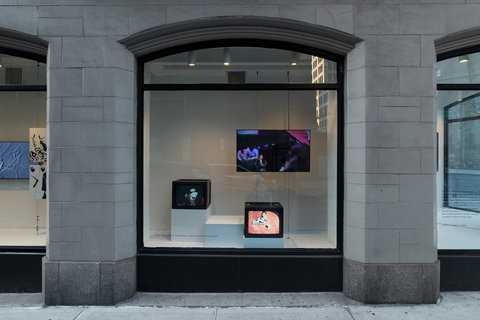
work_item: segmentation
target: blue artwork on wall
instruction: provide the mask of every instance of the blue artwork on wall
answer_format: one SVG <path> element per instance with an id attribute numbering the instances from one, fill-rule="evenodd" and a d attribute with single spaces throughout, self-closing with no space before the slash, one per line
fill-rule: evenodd
<path id="1" fill-rule="evenodd" d="M 29 179 L 29 142 L 0 142 L 0 179 Z"/>

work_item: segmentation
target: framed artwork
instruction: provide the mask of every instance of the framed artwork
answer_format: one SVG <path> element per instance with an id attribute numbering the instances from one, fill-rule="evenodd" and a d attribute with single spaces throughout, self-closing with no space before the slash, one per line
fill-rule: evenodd
<path id="1" fill-rule="evenodd" d="M 29 179 L 29 142 L 0 142 L 0 179 Z"/>
<path id="2" fill-rule="evenodd" d="M 42 163 L 47 161 L 47 149 L 46 132 L 46 128 L 30 128 L 29 132 L 30 142 L 30 162 L 38 162 Z"/>
<path id="3" fill-rule="evenodd" d="M 46 183 L 47 183 L 46 178 L 46 165 L 31 165 L 29 169 L 30 193 L 30 198 L 35 199 L 46 199 L 46 190 L 47 192 Z"/>

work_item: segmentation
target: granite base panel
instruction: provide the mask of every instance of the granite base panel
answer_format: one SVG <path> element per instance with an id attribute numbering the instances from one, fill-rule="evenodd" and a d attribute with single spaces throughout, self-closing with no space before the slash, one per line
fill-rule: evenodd
<path id="1" fill-rule="evenodd" d="M 343 291 L 346 296 L 355 300 L 370 304 L 433 304 L 437 302 L 440 290 L 440 262 L 438 260 L 430 264 L 421 263 L 415 264 L 366 264 L 351 260 L 344 259 L 343 270 Z"/>
<path id="2" fill-rule="evenodd" d="M 44 297 L 45 305 L 112 305 L 131 297 L 136 291 L 136 257 L 110 262 L 60 261 L 50 261 L 44 256 L 43 263 L 43 269 L 42 290 Z"/>

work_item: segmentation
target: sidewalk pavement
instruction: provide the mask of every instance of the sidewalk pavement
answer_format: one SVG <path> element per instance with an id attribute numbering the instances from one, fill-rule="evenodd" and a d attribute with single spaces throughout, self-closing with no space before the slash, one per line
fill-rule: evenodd
<path id="1" fill-rule="evenodd" d="M 420 319 L 451 320 L 471 320 L 480 319 L 480 292 L 443 292 L 437 304 L 433 305 L 367 305 L 348 299 L 341 293 L 251 293 L 177 294 L 155 293 L 138 293 L 132 298 L 115 306 L 71 306 L 43 307 L 41 294 L 0 294 L 0 319 L 17 320 L 114 320 L 138 319 L 145 320 L 159 319 L 164 320 L 234 320 L 271 320 L 307 320 L 311 319 L 352 320 L 409 320 Z"/>

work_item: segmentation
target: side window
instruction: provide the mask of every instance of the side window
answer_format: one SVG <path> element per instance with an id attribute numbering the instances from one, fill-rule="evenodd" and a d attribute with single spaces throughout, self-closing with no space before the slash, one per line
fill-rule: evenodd
<path id="1" fill-rule="evenodd" d="M 46 75 L 46 67 L 44 63 L 20 57 L 0 53 L 0 115 L 0 246 L 45 246 L 46 242 Z"/>
<path id="2" fill-rule="evenodd" d="M 438 249 L 480 249 L 480 85 L 480 53 L 473 53 L 452 58 L 438 62 L 437 67 L 437 81 L 439 88 L 437 95 L 438 166 L 437 180 L 438 236 Z"/>

